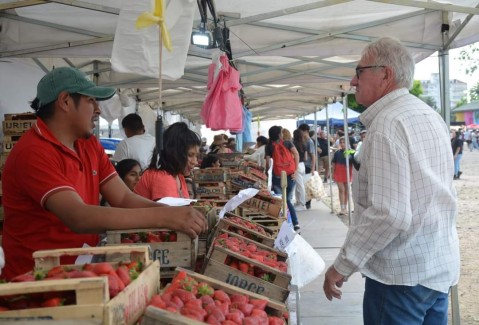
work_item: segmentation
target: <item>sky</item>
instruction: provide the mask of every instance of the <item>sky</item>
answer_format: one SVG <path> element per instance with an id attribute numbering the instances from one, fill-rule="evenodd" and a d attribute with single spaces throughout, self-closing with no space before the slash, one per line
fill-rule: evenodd
<path id="1" fill-rule="evenodd" d="M 466 67 L 473 64 L 478 64 L 477 60 L 474 62 L 461 61 L 458 59 L 461 48 L 457 49 L 449 50 L 449 71 L 450 79 L 457 79 L 464 82 L 468 83 L 468 90 L 479 83 L 479 73 L 477 70 L 472 76 L 465 74 Z M 426 59 L 416 64 L 415 75 L 414 79 L 419 80 L 429 80 L 431 73 L 439 73 L 439 67 L 438 54 L 437 52 L 432 55 Z"/>

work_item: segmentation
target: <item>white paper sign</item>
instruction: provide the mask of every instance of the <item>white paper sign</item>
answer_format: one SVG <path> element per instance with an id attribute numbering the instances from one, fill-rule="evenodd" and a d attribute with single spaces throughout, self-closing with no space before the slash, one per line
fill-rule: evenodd
<path id="1" fill-rule="evenodd" d="M 93 255 L 79 255 L 75 261 L 75 265 L 81 265 L 88 264 L 92 262 Z M 83 248 L 87 248 L 92 247 L 85 243 L 84 243 L 82 247 Z"/>
<path id="2" fill-rule="evenodd" d="M 296 235 L 296 232 L 292 229 L 288 223 L 289 222 L 283 222 L 277 237 L 274 243 L 274 247 L 279 250 L 284 252 L 289 245 L 294 239 Z"/>
<path id="3" fill-rule="evenodd" d="M 244 189 L 240 191 L 237 195 L 230 199 L 225 205 L 220 212 L 219 217 L 220 219 L 224 217 L 225 213 L 233 210 L 237 207 L 242 203 L 251 198 L 255 196 L 259 191 L 258 189 L 250 188 L 246 189 Z"/>
<path id="4" fill-rule="evenodd" d="M 161 199 L 156 202 L 171 206 L 186 206 L 193 202 L 197 202 L 197 200 L 193 199 L 178 198 L 170 197 L 165 197 Z"/>

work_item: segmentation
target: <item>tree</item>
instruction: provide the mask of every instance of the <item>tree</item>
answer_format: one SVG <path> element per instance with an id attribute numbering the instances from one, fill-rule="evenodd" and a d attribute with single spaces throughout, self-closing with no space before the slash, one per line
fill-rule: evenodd
<path id="1" fill-rule="evenodd" d="M 471 102 L 472 101 L 479 101 L 479 83 L 476 84 L 476 85 L 471 88 L 469 92 Z M 479 55 L 479 52 L 478 53 Z"/>
<path id="2" fill-rule="evenodd" d="M 349 108 L 359 113 L 361 113 L 365 111 L 366 107 L 356 102 L 355 94 L 348 94 L 347 97 L 347 104 Z"/>
<path id="3" fill-rule="evenodd" d="M 456 104 L 455 108 L 462 106 L 468 103 L 467 99 L 466 97 L 462 97 Z"/>
<path id="4" fill-rule="evenodd" d="M 424 91 L 421 83 L 419 80 L 414 80 L 412 88 L 408 91 L 415 96 L 420 98 L 420 95 L 422 95 Z"/>
<path id="5" fill-rule="evenodd" d="M 437 104 L 434 98 L 429 96 L 419 96 L 419 98 L 429 106 L 435 109 L 438 109 Z"/>
<path id="6" fill-rule="evenodd" d="M 461 51 L 459 56 L 459 60 L 463 62 L 466 66 L 465 70 L 466 74 L 471 75 L 473 75 L 479 68 L 479 64 L 477 58 L 479 54 L 479 44 L 475 43 L 476 44 L 469 45 L 464 47 Z"/>

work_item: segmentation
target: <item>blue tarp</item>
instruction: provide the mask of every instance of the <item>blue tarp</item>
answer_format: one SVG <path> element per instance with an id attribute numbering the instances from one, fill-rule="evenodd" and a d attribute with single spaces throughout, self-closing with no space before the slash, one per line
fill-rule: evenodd
<path id="1" fill-rule="evenodd" d="M 343 104 L 339 103 L 328 104 L 328 112 L 329 124 L 333 127 L 344 126 L 344 115 Z M 354 111 L 348 108 L 348 124 L 352 124 L 359 123 L 359 117 L 360 113 Z M 326 126 L 326 108 L 316 113 L 317 121 L 317 126 Z M 308 115 L 303 118 L 305 119 L 298 120 L 297 125 L 303 124 L 314 125 L 314 113 Z"/>

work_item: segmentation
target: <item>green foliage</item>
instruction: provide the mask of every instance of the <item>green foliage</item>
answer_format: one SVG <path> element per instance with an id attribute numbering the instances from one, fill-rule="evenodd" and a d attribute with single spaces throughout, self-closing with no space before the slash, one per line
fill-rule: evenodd
<path id="1" fill-rule="evenodd" d="M 347 97 L 347 104 L 349 108 L 359 113 L 361 113 L 365 111 L 366 109 L 367 108 L 357 102 L 354 94 L 348 94 Z"/>
<path id="2" fill-rule="evenodd" d="M 438 107 L 436 102 L 434 98 L 429 96 L 418 96 L 421 100 L 431 107 L 435 109 L 439 108 Z"/>
<path id="3" fill-rule="evenodd" d="M 476 85 L 471 88 L 469 92 L 471 102 L 472 101 L 479 101 L 479 83 L 476 84 Z"/>
<path id="4" fill-rule="evenodd" d="M 468 103 L 467 99 L 466 97 L 462 97 L 456 104 L 455 108 L 462 106 Z"/>
<path id="5" fill-rule="evenodd" d="M 459 56 L 459 60 L 463 62 L 466 66 L 465 70 L 466 74 L 471 75 L 475 73 L 479 68 L 479 64 L 477 58 L 479 55 L 479 46 L 476 42 L 476 44 L 469 45 L 465 47 L 461 51 Z"/>
<path id="6" fill-rule="evenodd" d="M 419 97 L 423 94 L 423 90 L 421 82 L 418 80 L 414 80 L 412 88 L 408 91 L 412 94 L 417 97 Z"/>

